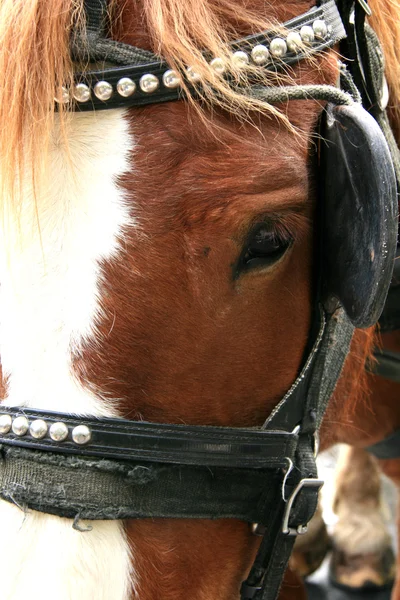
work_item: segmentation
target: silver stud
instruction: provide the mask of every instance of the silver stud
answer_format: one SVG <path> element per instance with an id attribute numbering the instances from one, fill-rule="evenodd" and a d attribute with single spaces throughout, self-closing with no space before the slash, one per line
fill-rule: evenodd
<path id="1" fill-rule="evenodd" d="M 74 87 L 73 97 L 79 102 L 85 102 L 89 100 L 91 95 L 90 89 L 86 84 L 80 83 Z"/>
<path id="2" fill-rule="evenodd" d="M 120 96 L 124 97 L 128 97 L 132 95 L 135 91 L 136 89 L 136 83 L 129 78 L 125 77 L 119 80 L 116 87 L 118 92 Z"/>
<path id="3" fill-rule="evenodd" d="M 324 39 L 327 37 L 328 33 L 328 29 L 326 24 L 323 20 L 319 19 L 315 21 L 314 20 L 312 27 L 316 38 L 320 39 Z"/>
<path id="4" fill-rule="evenodd" d="M 48 428 L 47 424 L 43 419 L 38 419 L 33 421 L 30 425 L 29 430 L 32 437 L 38 439 L 42 439 L 46 435 Z"/>
<path id="5" fill-rule="evenodd" d="M 95 84 L 94 89 L 94 93 L 97 98 L 103 101 L 106 101 L 110 99 L 112 95 L 113 91 L 112 85 L 109 83 L 105 81 L 100 81 Z"/>
<path id="6" fill-rule="evenodd" d="M 27 418 L 23 416 L 19 416 L 14 419 L 12 425 L 12 430 L 16 436 L 24 436 L 27 432 L 29 428 L 29 422 Z"/>
<path id="7" fill-rule="evenodd" d="M 288 49 L 292 52 L 298 52 L 301 48 L 303 46 L 303 42 L 301 36 L 298 32 L 293 31 L 288 33 L 288 35 L 286 40 Z"/>
<path id="8" fill-rule="evenodd" d="M 178 74 L 173 70 L 167 70 L 163 75 L 163 82 L 164 86 L 171 89 L 175 88 L 179 86 L 181 82 L 181 80 Z"/>
<path id="9" fill-rule="evenodd" d="M 188 67 L 186 71 L 186 73 L 188 80 L 192 83 L 196 83 L 200 82 L 201 78 L 200 74 L 196 72 L 193 68 L 194 67 Z"/>
<path id="10" fill-rule="evenodd" d="M 6 414 L 4 414 L 0 416 L 0 434 L 6 434 L 10 431 L 12 423 L 12 419 L 10 415 Z"/>
<path id="11" fill-rule="evenodd" d="M 59 91 L 55 97 L 55 100 L 57 103 L 64 104 L 68 103 L 70 99 L 70 94 L 68 89 L 64 86 L 62 86 Z"/>
<path id="12" fill-rule="evenodd" d="M 311 27 L 306 25 L 300 28 L 300 35 L 304 43 L 308 43 L 308 44 L 313 42 L 315 37 L 313 28 Z"/>
<path id="13" fill-rule="evenodd" d="M 67 438 L 68 434 L 68 429 L 66 425 L 64 423 L 60 422 L 56 422 L 51 425 L 49 431 L 50 436 L 52 440 L 59 442 L 63 441 Z"/>
<path id="14" fill-rule="evenodd" d="M 285 40 L 281 38 L 278 37 L 273 39 L 270 44 L 270 52 L 273 56 L 277 58 L 281 58 L 286 54 L 287 50 L 287 45 Z"/>
<path id="15" fill-rule="evenodd" d="M 251 52 L 251 56 L 254 63 L 258 65 L 263 65 L 267 63 L 269 59 L 269 51 L 267 47 L 265 45 L 259 44 L 254 47 Z"/>
<path id="16" fill-rule="evenodd" d="M 216 57 L 210 61 L 210 65 L 213 70 L 218 74 L 220 75 L 224 73 L 226 69 L 225 63 L 224 62 L 222 58 Z"/>
<path id="17" fill-rule="evenodd" d="M 145 74 L 140 78 L 139 85 L 142 91 L 146 93 L 151 93 L 155 91 L 159 86 L 159 81 L 157 77 L 155 75 L 151 74 Z"/>
<path id="18" fill-rule="evenodd" d="M 85 444 L 89 442 L 91 438 L 91 432 L 89 428 L 85 425 L 79 425 L 74 428 L 72 432 L 72 438 L 75 443 L 81 445 Z"/>
<path id="19" fill-rule="evenodd" d="M 234 52 L 232 57 L 233 61 L 237 67 L 242 68 L 249 64 L 249 57 L 247 53 L 243 51 L 238 51 Z"/>

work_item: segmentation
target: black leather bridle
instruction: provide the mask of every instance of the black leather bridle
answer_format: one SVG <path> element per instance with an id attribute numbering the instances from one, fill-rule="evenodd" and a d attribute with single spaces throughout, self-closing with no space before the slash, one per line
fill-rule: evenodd
<path id="1" fill-rule="evenodd" d="M 389 290 L 385 306 L 379 321 L 380 331 L 382 334 L 400 330 L 400 250 L 398 246 L 392 280 Z M 388 350 L 383 347 L 375 349 L 374 356 L 375 360 L 373 364 L 368 365 L 368 369 L 373 373 L 396 383 L 400 383 L 400 353 L 394 351 Z M 383 439 L 368 447 L 366 449 L 378 459 L 400 459 L 400 428 L 398 428 Z"/>
<path id="2" fill-rule="evenodd" d="M 328 102 L 320 128 L 325 141 L 320 155 L 322 205 L 320 250 L 320 278 L 309 345 L 298 377 L 262 427 L 253 429 L 159 424 L 115 419 L 98 419 L 21 407 L 0 406 L 0 442 L 3 459 L 0 463 L 0 497 L 19 506 L 74 519 L 74 526 L 79 529 L 79 519 L 170 518 L 236 518 L 256 525 L 262 539 L 254 564 L 241 589 L 241 599 L 276 600 L 296 535 L 304 533 L 316 507 L 321 482 L 317 477 L 315 457 L 319 427 L 349 350 L 354 328 L 372 326 L 380 316 L 390 281 L 396 243 L 397 221 L 397 199 L 394 167 L 398 170 L 398 159 L 383 108 L 379 107 L 382 81 L 376 82 L 372 55 L 378 50 L 365 42 L 365 3 L 328 0 L 284 25 L 308 43 L 307 56 L 345 40 L 348 65 L 341 69 L 342 90 L 327 86 L 288 86 L 247 90 L 269 103 L 297 99 L 320 99 Z M 184 99 L 184 93 L 176 80 L 189 74 L 170 74 L 167 65 L 149 52 L 105 39 L 106 0 L 86 0 L 87 38 L 81 45 L 78 35 L 72 42 L 72 53 L 80 60 L 105 63 L 104 69 L 78 73 L 73 90 L 64 89 L 57 101 L 69 103 L 72 110 L 100 110 Z M 305 58 L 303 51 L 291 49 L 273 30 L 232 42 L 232 52 L 243 52 L 250 60 L 255 56 L 254 47 L 265 47 L 271 59 L 261 67 L 274 70 Z M 374 254 L 357 251 L 358 243 L 367 238 Z M 364 181 L 366 170 L 370 194 L 365 197 Z M 361 107 L 361 101 L 373 112 L 373 118 Z M 334 256 L 344 254 L 346 260 L 341 263 Z M 334 160 L 335 173 L 329 172 Z"/>

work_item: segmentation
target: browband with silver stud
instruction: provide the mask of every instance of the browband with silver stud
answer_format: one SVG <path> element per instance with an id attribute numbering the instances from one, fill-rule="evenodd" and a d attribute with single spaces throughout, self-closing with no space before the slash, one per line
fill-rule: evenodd
<path id="1" fill-rule="evenodd" d="M 63 86 L 55 99 L 57 104 L 66 104 L 72 100 L 72 110 L 86 110 L 114 108 L 126 106 L 138 106 L 153 103 L 176 100 L 182 97 L 182 81 L 191 86 L 201 84 L 201 76 L 189 65 L 183 74 L 169 68 L 165 62 L 156 59 L 152 63 L 118 66 L 98 71 L 90 71 L 76 75 L 76 82 L 72 91 Z M 232 43 L 232 61 L 238 68 L 251 64 L 273 72 L 287 65 L 292 65 L 310 55 L 332 46 L 345 36 L 344 27 L 334 0 L 328 1 L 289 21 L 282 26 L 283 33 L 268 31 L 246 37 Z M 225 61 L 219 57 L 209 58 L 209 64 L 217 74 L 223 76 L 226 70 Z"/>

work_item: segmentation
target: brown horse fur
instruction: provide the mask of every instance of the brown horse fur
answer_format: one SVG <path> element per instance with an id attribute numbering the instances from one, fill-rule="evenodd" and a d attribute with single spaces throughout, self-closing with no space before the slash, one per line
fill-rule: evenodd
<path id="1" fill-rule="evenodd" d="M 125 417 L 177 423 L 196 423 L 244 426 L 261 424 L 296 376 L 309 331 L 314 185 L 308 173 L 309 139 L 322 106 L 316 102 L 295 102 L 281 108 L 298 133 L 294 134 L 279 118 L 272 118 L 270 107 L 251 106 L 233 95 L 219 82 L 211 81 L 222 90 L 233 112 L 204 108 L 200 119 L 199 108 L 185 102 L 131 110 L 129 117 L 136 145 L 133 155 L 134 172 L 120 179 L 138 223 L 138 231 L 125 231 L 124 252 L 117 263 L 103 263 L 103 317 L 98 324 L 98 336 L 74 357 L 73 371 L 90 389 L 100 389 L 104 397 L 120 398 L 119 413 Z M 46 177 L 46 153 L 54 122 L 52 107 L 54 90 L 72 79 L 67 38 L 72 24 L 81 18 L 81 5 L 74 0 L 3 0 L 0 7 L 0 143 L 3 219 L 12 218 L 24 204 L 18 178 L 24 163 L 31 164 L 34 180 Z M 126 521 L 141 600 L 230 600 L 235 598 L 259 542 L 242 522 Z M 168 1 L 146 0 L 141 3 L 115 0 L 118 17 L 113 33 L 117 38 L 164 54 L 177 65 L 193 54 L 193 67 L 211 78 L 199 55 L 199 47 L 226 52 L 226 39 L 260 29 L 269 20 L 283 21 L 307 10 L 312 3 L 300 1 L 272 4 L 259 0 L 249 3 L 239 0 Z M 372 345 L 373 331 L 357 332 L 346 368 L 325 421 L 336 430 L 363 405 L 364 363 Z M 272 268 L 235 278 L 231 274 L 252 225 L 266 219 L 279 237 L 294 238 L 290 249 Z M 331 50 L 317 59 L 297 66 L 290 75 L 296 83 L 335 83 L 337 75 L 336 54 Z M 280 599 L 301 598 L 303 593 L 291 575 L 287 574 Z M 389 84 L 399 65 L 393 57 L 387 68 Z M 375 9 L 394 14 L 395 7 L 387 1 Z M 386 42 L 395 30 L 379 21 Z M 15 94 L 15 89 L 26 95 L 23 103 Z M 393 102 L 400 96 L 393 85 Z"/>

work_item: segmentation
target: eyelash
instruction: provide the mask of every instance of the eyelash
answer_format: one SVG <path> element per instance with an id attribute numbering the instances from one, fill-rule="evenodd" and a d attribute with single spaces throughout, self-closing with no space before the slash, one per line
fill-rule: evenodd
<path id="1" fill-rule="evenodd" d="M 268 221 L 256 223 L 252 228 L 248 236 L 237 265 L 236 274 L 236 278 L 243 272 L 256 268 L 265 268 L 272 265 L 279 260 L 293 243 L 293 236 L 282 222 L 276 221 L 274 222 Z"/>

